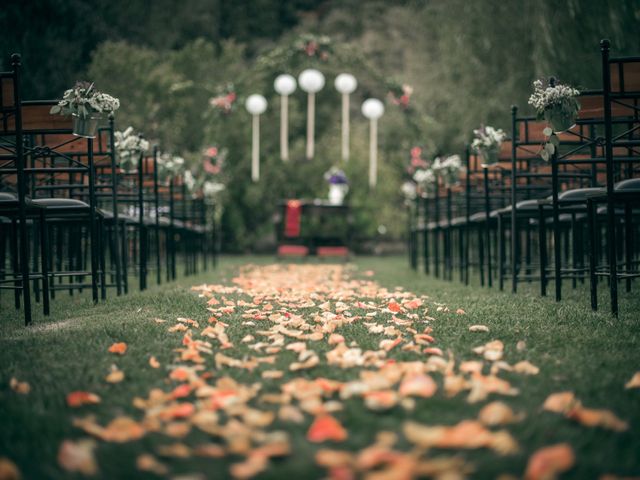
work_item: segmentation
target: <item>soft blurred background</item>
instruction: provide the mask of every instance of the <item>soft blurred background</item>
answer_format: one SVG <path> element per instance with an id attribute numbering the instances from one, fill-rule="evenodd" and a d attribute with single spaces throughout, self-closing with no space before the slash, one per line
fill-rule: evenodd
<path id="1" fill-rule="evenodd" d="M 25 99 L 57 98 L 79 78 L 94 81 L 99 89 L 120 98 L 122 106 L 116 117 L 118 129 L 133 125 L 163 149 L 197 162 L 204 148 L 214 145 L 228 150 L 223 173 L 227 188 L 222 197 L 223 250 L 234 253 L 267 248 L 273 239 L 272 215 L 278 199 L 326 197 L 327 187 L 321 175 L 340 160 L 340 97 L 332 85 L 337 73 L 351 72 L 360 84 L 352 98 L 351 161 L 344 167 L 351 181 L 350 203 L 357 206 L 355 232 L 361 248 L 372 242 L 401 240 L 405 226 L 400 189 L 411 146 L 422 145 L 430 155 L 463 152 L 474 128 L 484 122 L 509 131 L 511 104 L 526 108 L 533 79 L 553 75 L 580 88 L 597 88 L 600 84 L 599 39 L 610 38 L 614 55 L 640 53 L 640 0 L 440 0 L 422 1 L 342 0 L 180 0 L 93 0 L 3 0 L 0 12 L 0 49 L 5 70 L 10 52 L 20 52 L 23 57 L 23 90 Z M 272 84 L 278 73 L 297 74 L 309 66 L 323 71 L 328 83 L 317 96 L 316 159 L 304 161 L 306 95 L 298 89 L 290 99 L 291 162 L 283 164 L 279 157 L 279 101 Z M 380 121 L 380 182 L 373 192 L 367 186 L 368 124 L 358 109 L 363 99 L 372 96 L 386 100 L 386 112 Z M 249 182 L 250 120 L 243 101 L 251 92 L 265 95 L 270 105 L 262 120 L 262 179 L 257 185 Z M 238 95 L 230 112 L 211 106 L 210 99 L 232 92 Z M 390 91 L 399 99 L 404 84 L 414 88 L 407 106 L 394 104 Z M 312 53 L 307 48 L 310 42 L 319 46 Z"/>

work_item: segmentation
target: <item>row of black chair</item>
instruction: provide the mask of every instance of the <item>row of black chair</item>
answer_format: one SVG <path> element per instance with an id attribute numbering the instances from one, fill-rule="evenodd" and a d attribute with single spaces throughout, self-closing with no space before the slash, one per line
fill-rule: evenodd
<path id="1" fill-rule="evenodd" d="M 179 174 L 166 181 L 159 178 L 159 152 L 156 146 L 151 156 L 140 155 L 137 171 L 127 173 L 120 168 L 114 141 L 114 118 L 109 118 L 107 124 L 99 128 L 94 139 L 74 135 L 70 118 L 50 115 L 51 101 L 23 101 L 20 94 L 20 55 L 11 56 L 11 71 L 0 73 L 0 289 L 13 290 L 15 307 L 24 309 L 25 324 L 31 323 L 31 297 L 42 303 L 45 316 L 50 313 L 50 302 L 61 289 L 72 294 L 90 288 L 94 302 L 106 298 L 108 289 L 113 288 L 118 295 L 128 292 L 130 274 L 137 275 L 140 290 L 147 288 L 150 269 L 155 269 L 157 284 L 177 278 L 177 264 L 184 262 L 186 275 L 196 273 L 199 267 L 207 268 L 216 258 L 215 206 L 200 193 L 188 191 L 183 175 Z"/>
<path id="2" fill-rule="evenodd" d="M 598 309 L 597 285 L 604 279 L 608 283 L 612 314 L 618 314 L 618 283 L 623 280 L 627 291 L 631 291 L 633 279 L 639 276 L 638 220 L 640 213 L 640 118 L 638 101 L 640 97 L 640 57 L 609 57 L 609 41 L 603 40 L 601 46 L 603 80 L 601 89 L 581 92 L 579 99 L 581 106 L 575 126 L 558 135 L 559 145 L 546 163 L 540 156 L 541 145 L 549 139 L 543 132 L 548 125 L 532 116 L 521 116 L 517 107 L 512 107 L 511 138 L 503 143 L 497 165 L 483 167 L 478 156 L 466 149 L 466 170 L 457 186 L 438 185 L 432 194 L 417 199 L 410 209 L 409 256 L 412 267 L 417 269 L 421 253 L 425 271 L 452 280 L 454 268 L 458 267 L 461 281 L 469 283 L 470 270 L 478 272 L 480 284 L 492 287 L 496 281 L 501 290 L 509 280 L 512 292 L 516 292 L 520 282 L 539 282 L 541 295 L 546 295 L 549 282 L 554 282 L 555 300 L 562 300 L 563 282 L 571 282 L 572 288 L 589 281 L 592 307 Z"/>

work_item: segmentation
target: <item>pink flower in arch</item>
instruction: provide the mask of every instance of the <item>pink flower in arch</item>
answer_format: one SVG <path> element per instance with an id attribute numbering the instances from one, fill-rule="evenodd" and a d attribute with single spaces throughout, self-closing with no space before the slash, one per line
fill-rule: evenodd
<path id="1" fill-rule="evenodd" d="M 215 158 L 218 154 L 218 148 L 214 146 L 212 147 L 210 147 L 205 150 L 205 155 L 208 157 Z"/>

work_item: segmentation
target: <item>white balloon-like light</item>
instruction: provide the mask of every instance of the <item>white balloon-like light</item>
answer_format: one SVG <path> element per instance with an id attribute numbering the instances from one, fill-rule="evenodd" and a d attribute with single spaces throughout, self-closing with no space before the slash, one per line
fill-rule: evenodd
<path id="1" fill-rule="evenodd" d="M 316 93 L 324 87 L 325 83 L 325 78 L 323 74 L 319 71 L 314 69 L 307 69 L 300 73 L 298 78 L 298 82 L 302 90 L 308 93 Z"/>
<path id="2" fill-rule="evenodd" d="M 246 99 L 245 106 L 248 112 L 253 115 L 258 115 L 263 114 L 267 107 L 267 101 L 264 96 L 257 94 L 252 94 Z"/>
<path id="3" fill-rule="evenodd" d="M 361 110 L 364 116 L 372 120 L 380 118 L 384 112 L 384 105 L 379 99 L 371 98 L 364 101 L 362 105 Z"/>
<path id="4" fill-rule="evenodd" d="M 348 73 L 340 73 L 336 78 L 334 83 L 335 87 L 340 93 L 345 94 L 349 94 L 353 92 L 357 87 L 357 82 L 356 78 L 352 75 Z"/>
<path id="5" fill-rule="evenodd" d="M 278 94 L 283 95 L 289 95 L 293 93 L 296 89 L 297 84 L 295 78 L 288 74 L 281 74 L 275 79 L 274 84 L 274 88 Z"/>

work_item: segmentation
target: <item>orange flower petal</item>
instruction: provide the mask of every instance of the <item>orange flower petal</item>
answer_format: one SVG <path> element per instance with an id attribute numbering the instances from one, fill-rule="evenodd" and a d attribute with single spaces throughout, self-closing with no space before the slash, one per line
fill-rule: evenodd
<path id="1" fill-rule="evenodd" d="M 525 480 L 548 480 L 555 479 L 558 474 L 570 469 L 575 462 L 575 456 L 573 450 L 570 445 L 565 443 L 555 445 L 543 448 L 535 452 L 529 459 L 525 474 Z"/>
<path id="2" fill-rule="evenodd" d="M 346 440 L 348 436 L 347 432 L 341 424 L 335 418 L 330 415 L 320 415 L 314 420 L 307 433 L 307 439 L 311 442 L 317 443 L 329 440 L 339 442 Z"/>
<path id="3" fill-rule="evenodd" d="M 75 408 L 85 405 L 96 404 L 100 403 L 101 399 L 98 395 L 89 392 L 83 391 L 75 391 L 68 394 L 66 398 L 67 405 L 70 407 Z"/>
<path id="4" fill-rule="evenodd" d="M 402 309 L 402 308 L 397 302 L 393 301 L 390 301 L 388 305 L 388 309 L 392 312 L 397 313 L 401 311 Z"/>
<path id="5" fill-rule="evenodd" d="M 119 342 L 111 345 L 108 350 L 111 354 L 112 353 L 123 355 L 126 353 L 127 349 L 127 344 L 123 342 Z"/>

